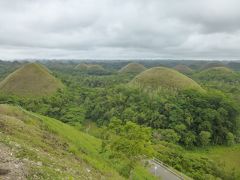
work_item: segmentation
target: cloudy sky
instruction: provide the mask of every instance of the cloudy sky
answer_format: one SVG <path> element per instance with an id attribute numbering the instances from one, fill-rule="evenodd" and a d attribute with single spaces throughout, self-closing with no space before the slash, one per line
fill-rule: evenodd
<path id="1" fill-rule="evenodd" d="M 131 59 L 158 58 L 163 59 L 167 58 L 176 59 L 240 59 L 240 0 L 130 0 L 0 0 L 0 59 L 48 58 L 65 59 L 69 58 L 74 59 Z"/>

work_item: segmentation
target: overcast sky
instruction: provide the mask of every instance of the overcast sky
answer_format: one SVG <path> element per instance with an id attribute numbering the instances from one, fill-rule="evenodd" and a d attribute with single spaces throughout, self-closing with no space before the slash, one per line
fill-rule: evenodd
<path id="1" fill-rule="evenodd" d="M 240 59 L 240 0 L 120 0 L 0 0 L 0 59 L 7 59 L 39 58 L 76 59 L 137 59 L 151 58 L 194 59 Z"/>

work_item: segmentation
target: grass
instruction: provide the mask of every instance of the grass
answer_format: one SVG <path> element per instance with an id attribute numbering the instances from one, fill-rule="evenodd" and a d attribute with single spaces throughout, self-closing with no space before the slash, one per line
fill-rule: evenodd
<path id="1" fill-rule="evenodd" d="M 193 75 L 194 78 L 207 81 L 215 81 L 213 80 L 220 81 L 225 81 L 226 83 L 230 83 L 239 82 L 240 75 L 232 70 L 228 68 L 224 67 L 213 67 L 215 68 L 211 68 L 201 71 L 200 72 Z"/>
<path id="2" fill-rule="evenodd" d="M 193 73 L 193 70 L 187 66 L 185 65 L 180 64 L 178 65 L 177 65 L 173 68 L 176 70 L 181 73 L 185 74 L 189 74 Z"/>
<path id="3" fill-rule="evenodd" d="M 226 67 L 223 63 L 219 62 L 210 62 L 208 63 L 203 65 L 201 68 L 203 70 L 210 68 L 219 67 Z"/>
<path id="4" fill-rule="evenodd" d="M 199 155 L 203 155 L 214 161 L 219 164 L 223 165 L 225 171 L 231 173 L 232 170 L 234 169 L 237 173 L 240 178 L 240 144 L 238 144 L 231 147 L 223 146 L 216 146 L 198 150 L 189 153 L 197 156 Z"/>
<path id="5" fill-rule="evenodd" d="M 50 95 L 54 93 L 59 89 L 61 89 L 64 87 L 62 83 L 51 74 L 49 70 L 41 65 L 33 63 L 32 63 L 25 65 L 12 73 L 5 78 L 0 84 L 0 91 L 9 94 L 18 95 L 16 96 L 30 97 L 41 96 Z"/>
<path id="6" fill-rule="evenodd" d="M 97 71 L 104 71 L 104 69 L 101 65 L 93 64 L 81 64 L 77 65 L 74 69 L 76 69 L 82 71 L 94 72 Z"/>
<path id="7" fill-rule="evenodd" d="M 122 73 L 139 73 L 147 69 L 141 64 L 135 63 L 130 63 L 120 69 L 119 72 Z"/>
<path id="8" fill-rule="evenodd" d="M 11 147 L 16 152 L 16 156 L 21 159 L 25 159 L 29 160 L 30 173 L 28 178 L 38 177 L 38 179 L 90 179 L 125 179 L 118 174 L 117 170 L 113 168 L 115 165 L 100 153 L 102 143 L 100 139 L 80 131 L 73 127 L 63 123 L 55 119 L 29 112 L 19 107 L 1 104 L 0 107 L 0 143 L 3 143 Z M 144 177 L 151 177 L 147 170 L 142 166 L 139 165 L 134 171 L 134 177 L 139 177 L 136 179 L 147 179 Z M 35 165 L 39 162 L 43 164 L 40 166 Z"/>
<path id="9" fill-rule="evenodd" d="M 134 78 L 130 83 L 131 84 L 137 86 L 135 85 L 145 88 L 149 88 L 155 90 L 162 89 L 177 90 L 181 90 L 192 89 L 200 91 L 204 91 L 199 84 L 198 85 L 195 81 L 180 73 L 175 70 L 169 68 L 161 67 L 156 67 L 147 70 L 141 73 Z"/>
<path id="10" fill-rule="evenodd" d="M 123 179 L 111 166 L 105 159 L 103 159 L 99 153 L 101 146 L 101 142 L 100 140 L 89 135 L 81 132 L 76 129 L 57 120 L 25 111 L 19 108 L 7 105 L 0 105 L 0 118 L 1 136 L 0 141 L 16 149 L 18 158 L 23 159 L 28 159 L 33 162 L 30 166 L 35 168 L 30 170 L 29 178 L 37 176 L 41 179 L 60 179 L 72 177 L 75 179 L 81 178 L 82 179 L 88 179 L 85 177 L 91 177 L 94 179 L 98 179 L 102 177 L 106 179 Z M 36 166 L 33 165 L 40 161 L 42 162 L 42 167 Z M 15 148 L 14 144 L 18 144 Z M 60 169 L 61 173 L 57 173 Z M 90 172 L 87 171 L 88 168 Z"/>

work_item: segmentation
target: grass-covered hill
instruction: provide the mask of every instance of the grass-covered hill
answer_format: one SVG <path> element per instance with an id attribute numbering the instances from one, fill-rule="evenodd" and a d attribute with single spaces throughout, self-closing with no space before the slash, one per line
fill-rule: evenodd
<path id="1" fill-rule="evenodd" d="M 203 70 L 216 67 L 226 67 L 226 65 L 221 62 L 209 62 L 205 64 L 199 69 Z"/>
<path id="2" fill-rule="evenodd" d="M 76 65 L 74 69 L 82 71 L 87 71 L 88 67 L 88 65 L 84 63 L 80 63 L 82 64 L 78 64 L 77 67 Z"/>
<path id="3" fill-rule="evenodd" d="M 55 93 L 58 89 L 62 89 L 64 87 L 62 83 L 58 79 L 53 76 L 47 68 L 41 65 L 33 63 L 29 63 L 20 68 L 7 76 L 0 84 L 0 92 L 1 92 L 14 95 L 26 97 L 41 96 L 51 95 L 51 94 Z"/>
<path id="4" fill-rule="evenodd" d="M 193 72 L 193 70 L 189 67 L 185 65 L 180 64 L 178 65 L 177 65 L 173 68 L 176 70 L 181 73 L 185 74 L 189 74 Z"/>
<path id="5" fill-rule="evenodd" d="M 213 67 L 215 68 L 211 68 L 198 72 L 200 73 L 195 74 L 194 77 L 200 79 L 200 80 L 209 81 L 215 81 L 213 80 L 220 81 L 225 81 L 229 83 L 229 82 L 240 81 L 240 77 L 239 74 L 230 69 L 226 67 Z"/>
<path id="6" fill-rule="evenodd" d="M 101 65 L 97 64 L 88 64 L 80 63 L 82 64 L 78 64 L 74 69 L 78 71 L 90 74 L 97 74 L 95 75 L 105 73 L 106 71 Z"/>
<path id="7" fill-rule="evenodd" d="M 198 84 L 193 80 L 175 70 L 169 68 L 161 67 L 154 67 L 143 72 L 136 76 L 130 83 L 130 84 L 139 86 L 143 88 L 155 90 L 161 89 L 178 90 L 194 89 L 196 90 L 203 91 L 203 90 L 199 84 Z"/>
<path id="8" fill-rule="evenodd" d="M 122 73 L 139 73 L 147 69 L 141 64 L 137 63 L 130 63 L 120 69 L 119 72 Z"/>
<path id="9" fill-rule="evenodd" d="M 17 171 L 13 168 L 9 170 L 7 166 L 3 167 L 4 171 L 10 170 L 8 174 L 6 174 L 6 178 L 12 175 L 20 177 L 18 173 L 28 179 L 117 179 L 124 179 L 113 167 L 112 162 L 101 155 L 101 140 L 80 131 L 73 127 L 54 119 L 29 112 L 19 107 L 2 104 L 0 106 L 0 151 L 7 148 L 2 148 L 3 146 L 8 147 L 9 154 L 13 154 L 9 163 L 21 165 L 21 171 Z M 132 174 L 144 179 L 144 168 L 139 165 Z M 7 159 L 11 158 L 6 154 L 1 154 L 1 158 Z"/>

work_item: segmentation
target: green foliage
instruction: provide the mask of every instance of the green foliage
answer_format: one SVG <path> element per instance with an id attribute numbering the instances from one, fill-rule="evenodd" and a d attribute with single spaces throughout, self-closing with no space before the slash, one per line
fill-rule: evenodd
<path id="1" fill-rule="evenodd" d="M 222 164 L 216 161 L 214 161 L 206 156 L 198 153 L 193 154 L 176 145 L 169 143 L 163 142 L 159 142 L 155 144 L 155 149 L 157 152 L 157 157 L 162 161 L 167 164 L 184 173 L 190 177 L 194 179 L 201 180 L 205 180 L 206 178 L 215 179 L 237 179 L 237 175 L 235 171 L 229 170 L 230 171 L 225 171 L 225 166 Z"/>
<path id="2" fill-rule="evenodd" d="M 178 143 L 180 138 L 180 136 L 172 129 L 162 129 L 158 130 L 158 132 L 155 132 L 155 138 L 157 138 L 157 139 L 173 143 Z"/>
<path id="3" fill-rule="evenodd" d="M 211 140 L 210 141 L 211 135 L 211 133 L 207 131 L 201 131 L 199 135 L 199 141 L 201 145 L 201 146 L 205 146 L 209 145 L 209 144 Z"/>
<path id="4" fill-rule="evenodd" d="M 105 147 L 105 148 L 109 148 L 113 153 L 119 154 L 125 154 L 123 155 L 130 159 L 135 159 L 139 157 L 141 155 L 150 155 L 151 153 L 151 129 L 147 127 L 141 126 L 129 121 L 122 125 L 122 121 L 119 120 L 115 118 L 109 123 L 108 130 L 109 133 L 106 139 L 108 142 L 109 147 Z"/>
<path id="5" fill-rule="evenodd" d="M 230 146 L 234 144 L 235 142 L 235 140 L 233 139 L 235 139 L 233 134 L 230 132 L 228 132 L 226 136 L 226 141 L 228 146 Z"/>
<path id="6" fill-rule="evenodd" d="M 125 177 L 129 177 L 137 162 L 142 159 L 140 157 L 144 155 L 150 155 L 153 151 L 151 145 L 151 129 L 147 127 L 141 126 L 129 121 L 124 124 L 123 125 L 122 121 L 114 117 L 109 124 L 106 131 L 104 136 L 104 140 L 102 144 L 102 152 L 109 155 L 116 167 L 119 171 L 121 175 Z"/>

